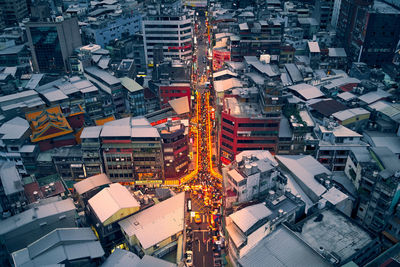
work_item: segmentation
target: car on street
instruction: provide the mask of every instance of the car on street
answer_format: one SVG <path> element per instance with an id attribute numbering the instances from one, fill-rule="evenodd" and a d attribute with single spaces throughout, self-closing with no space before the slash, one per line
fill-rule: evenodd
<path id="1" fill-rule="evenodd" d="M 195 213 L 194 219 L 195 223 L 200 224 L 201 222 L 201 217 L 199 213 Z"/>

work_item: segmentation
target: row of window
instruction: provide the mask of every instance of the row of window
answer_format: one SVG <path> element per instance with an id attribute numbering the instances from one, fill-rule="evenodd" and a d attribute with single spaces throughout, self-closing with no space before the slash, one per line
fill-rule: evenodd
<path id="1" fill-rule="evenodd" d="M 274 144 L 277 142 L 274 140 L 237 140 L 237 143 L 255 144 Z"/>

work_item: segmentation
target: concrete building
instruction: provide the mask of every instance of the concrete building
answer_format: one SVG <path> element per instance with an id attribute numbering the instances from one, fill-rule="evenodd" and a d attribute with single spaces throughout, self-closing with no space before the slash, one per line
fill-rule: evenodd
<path id="1" fill-rule="evenodd" d="M 83 38 L 87 44 L 92 43 L 97 44 L 104 48 L 112 41 L 116 39 L 120 39 L 124 37 L 124 35 L 132 35 L 138 33 L 142 28 L 141 22 L 142 18 L 141 14 L 136 10 L 134 12 L 124 13 L 120 14 L 114 13 L 100 17 L 96 17 L 95 21 L 91 21 L 88 26 L 83 28 Z"/>
<path id="2" fill-rule="evenodd" d="M 103 102 L 103 111 L 105 116 L 116 115 L 116 113 L 122 114 L 126 112 L 127 107 L 125 101 L 126 96 L 126 92 L 120 80 L 106 71 L 100 69 L 96 67 L 88 67 L 84 69 L 86 78 L 101 89 L 107 97 L 104 97 Z"/>
<path id="3" fill-rule="evenodd" d="M 131 117 L 126 118 L 110 122 L 105 124 L 102 129 L 100 135 L 102 155 L 106 172 L 113 181 L 135 182 L 137 184 L 159 185 L 163 182 L 164 172 L 161 137 L 157 129 L 151 126 L 147 119 L 143 117 L 131 118 Z"/>
<path id="4" fill-rule="evenodd" d="M 90 127 L 85 127 L 82 132 L 80 136 L 81 141 L 82 157 L 82 162 L 84 166 L 86 177 L 90 177 L 97 174 L 103 172 L 102 154 L 101 150 L 100 133 L 103 126 L 94 126 Z"/>
<path id="5" fill-rule="evenodd" d="M 78 19 L 75 17 L 69 18 L 57 17 L 53 22 L 30 22 L 26 24 L 27 37 L 32 55 L 32 61 L 33 67 L 36 72 L 66 72 L 70 71 L 69 66 L 68 59 L 73 53 L 74 49 L 75 49 L 82 45 L 81 37 L 78 24 Z"/>
<path id="6" fill-rule="evenodd" d="M 347 157 L 351 149 L 357 147 L 366 147 L 369 145 L 362 141 L 361 140 L 362 135 L 361 135 L 343 126 L 328 120 L 325 120 L 324 126 L 322 125 L 317 125 L 316 131 L 316 135 L 319 140 L 319 146 L 317 152 L 316 159 L 321 163 L 327 168 L 332 171 L 344 171 Z"/>
<path id="7" fill-rule="evenodd" d="M 91 228 L 59 228 L 51 232 L 27 246 L 27 247 L 12 253 L 12 257 L 14 266 L 41 266 L 62 264 L 69 265 L 74 265 L 76 264 L 90 266 L 99 265 L 104 255 L 104 251 Z"/>
<path id="8" fill-rule="evenodd" d="M 357 213 L 357 219 L 366 227 L 375 232 L 383 231 L 388 221 L 393 215 L 398 201 L 399 192 L 400 193 L 398 185 L 400 177 L 399 172 L 399 158 L 391 151 L 385 147 L 374 147 L 370 149 L 370 156 L 375 162 L 370 160 L 369 164 L 363 163 L 362 162 L 357 164 L 361 164 L 361 178 L 359 181 L 359 187 L 360 201 Z M 353 161 L 355 159 L 350 157 L 349 161 Z"/>
<path id="9" fill-rule="evenodd" d="M 130 111 L 131 116 L 136 117 L 134 116 L 139 116 L 144 115 L 148 112 L 146 112 L 146 107 L 145 103 L 144 94 L 145 89 L 139 84 L 134 80 L 128 77 L 123 77 L 121 78 L 120 78 L 122 86 L 128 91 L 127 94 L 127 100 Z"/>
<path id="10" fill-rule="evenodd" d="M 277 19 L 271 18 L 266 20 L 252 21 L 244 22 L 236 25 L 239 38 L 240 52 L 241 57 L 248 56 L 257 56 L 262 54 L 279 55 L 282 40 L 283 32 L 283 24 Z"/>
<path id="11" fill-rule="evenodd" d="M 242 151 L 247 150 L 268 150 L 272 152 L 276 151 L 278 140 L 277 134 L 279 130 L 280 117 L 280 113 L 269 112 L 265 112 L 263 108 L 257 103 L 251 103 L 239 102 L 237 98 L 231 97 L 224 99 L 224 104 L 222 112 L 220 139 L 220 154 L 222 163 L 228 164 L 234 160 L 234 157 Z"/>
<path id="12" fill-rule="evenodd" d="M 8 27 L 17 25 L 20 22 L 25 18 L 28 17 L 29 12 L 27 4 L 27 2 L 22 0 L 21 1 L 3 0 L 0 3 L 0 8 L 2 11 L 2 18 L 4 21 L 5 26 L 9 26 Z"/>
<path id="13" fill-rule="evenodd" d="M 327 30 L 330 25 L 332 24 L 334 8 L 334 4 L 335 0 L 316 0 L 315 5 L 314 13 L 313 15 L 317 20 L 319 22 L 319 26 L 320 30 Z"/>
<path id="14" fill-rule="evenodd" d="M 101 172 L 104 164 L 104 172 L 109 176 L 112 181 L 151 185 L 155 186 L 163 183 L 164 176 L 164 172 L 162 148 L 162 143 L 160 135 L 157 129 L 150 124 L 146 118 L 142 117 L 133 118 L 129 117 L 123 119 L 107 122 L 102 126 L 88 127 L 83 130 L 81 137 L 82 141 L 83 159 L 87 171 L 87 176 L 95 175 Z"/>
<path id="15" fill-rule="evenodd" d="M 178 239 L 183 234 L 185 221 L 184 215 L 185 211 L 185 192 L 176 195 L 153 206 L 139 212 L 119 222 L 119 224 L 131 251 L 135 252 L 139 255 L 149 255 L 159 257 L 161 257 L 165 255 L 176 248 Z"/>
<path id="16" fill-rule="evenodd" d="M 102 245 L 105 248 L 107 255 L 114 247 L 119 246 L 123 239 L 118 222 L 124 218 L 137 212 L 140 208 L 140 204 L 129 191 L 127 188 L 118 183 L 114 183 L 103 189 L 87 201 L 89 205 L 85 207 L 85 212 L 89 219 L 89 223 L 94 227 Z"/>
<path id="17" fill-rule="evenodd" d="M 342 0 L 341 5 L 337 28 L 338 39 L 342 40 L 348 56 L 352 62 L 364 62 L 372 66 L 381 66 L 382 64 L 392 62 L 399 37 L 399 28 L 394 25 L 399 25 L 400 15 L 400 10 L 397 8 L 382 1 L 362 0 L 363 1 L 347 0 Z"/>
<path id="18" fill-rule="evenodd" d="M 315 213 L 311 216 L 306 218 L 295 225 L 293 229 L 299 228 L 299 232 L 295 232 L 301 240 L 307 244 L 321 255 L 328 261 L 335 266 L 341 266 L 350 261 L 362 266 L 377 256 L 380 252 L 380 243 L 377 237 L 357 224 L 341 213 L 333 209 L 326 209 Z"/>
<path id="19" fill-rule="evenodd" d="M 162 144 L 164 165 L 164 171 L 165 179 L 178 179 L 182 177 L 188 173 L 189 161 L 189 154 L 188 137 L 187 130 L 184 124 L 180 121 L 173 121 L 170 119 L 163 125 L 157 126 L 162 140 Z"/>
<path id="20" fill-rule="evenodd" d="M 229 240 L 229 255 L 233 262 L 235 263 L 249 253 L 250 250 L 258 245 L 264 238 L 273 233 L 278 226 L 283 222 L 295 223 L 304 213 L 304 202 L 289 193 L 287 193 L 277 198 L 267 200 L 267 203 L 262 203 L 246 207 L 229 215 L 226 220 L 226 228 Z"/>
<path id="21" fill-rule="evenodd" d="M 255 151 L 244 151 L 235 156 L 235 160 L 223 170 L 224 183 L 227 193 L 226 202 L 226 206 L 230 207 L 232 202 L 236 203 L 236 204 L 250 201 L 261 196 L 267 196 L 270 190 L 283 191 L 285 183 L 279 176 L 278 164 L 269 151 L 253 150 Z"/>
<path id="22" fill-rule="evenodd" d="M 145 47 L 146 63 L 152 68 L 154 64 L 154 47 L 159 44 L 162 44 L 164 58 L 170 58 L 175 59 L 188 60 L 192 58 L 192 21 L 187 10 L 183 8 L 181 0 L 175 1 L 165 1 L 147 6 L 147 13 L 142 22 L 142 30 Z"/>
<path id="23" fill-rule="evenodd" d="M 14 162 L 6 161 L 0 161 L 0 203 L 1 211 L 5 212 L 9 212 L 11 214 L 15 214 L 21 211 L 26 204 L 27 204 L 21 177 L 18 171 Z"/>
<path id="24" fill-rule="evenodd" d="M 256 266 L 264 266 L 262 265 L 279 267 L 290 266 L 314 266 L 325 267 L 332 266 L 332 264 L 300 239 L 298 237 L 295 232 L 292 231 L 284 225 L 276 227 L 276 230 L 263 239 L 238 261 L 237 266 L 245 267 Z"/>

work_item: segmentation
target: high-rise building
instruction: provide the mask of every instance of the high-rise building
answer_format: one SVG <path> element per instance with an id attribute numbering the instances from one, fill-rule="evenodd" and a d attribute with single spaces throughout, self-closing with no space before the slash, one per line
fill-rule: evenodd
<path id="1" fill-rule="evenodd" d="M 32 55 L 32 61 L 34 70 L 38 72 L 60 72 L 69 71 L 68 59 L 73 53 L 76 48 L 82 45 L 81 37 L 77 18 L 75 17 L 65 19 L 62 17 L 57 17 L 54 21 L 46 22 L 30 22 L 26 24 L 26 29 L 29 43 Z"/>
<path id="2" fill-rule="evenodd" d="M 27 1 L 23 0 L 0 0 L 0 10 L 2 11 L 3 15 L 3 19 L 7 27 L 8 26 L 13 26 L 22 21 L 22 19 L 26 18 L 28 16 L 28 12 Z"/>
<path id="3" fill-rule="evenodd" d="M 349 58 L 353 62 L 363 62 L 373 66 L 380 66 L 385 63 L 390 63 L 393 59 L 396 46 L 399 40 L 400 30 L 398 26 L 400 23 L 400 9 L 381 1 L 363 0 L 342 0 L 337 27 L 337 31 L 338 39 L 343 41 L 344 47 Z"/>
<path id="4" fill-rule="evenodd" d="M 331 23 L 333 15 L 334 7 L 334 0 L 315 0 L 315 5 L 314 16 L 320 24 L 320 26 L 319 24 L 321 30 L 327 30 L 328 27 Z"/>
<path id="5" fill-rule="evenodd" d="M 143 18 L 142 25 L 142 29 L 145 48 L 146 61 L 149 66 L 154 66 L 154 47 L 162 43 L 164 58 L 180 59 L 187 60 L 191 59 L 192 55 L 192 21 L 187 10 L 182 7 L 181 1 L 167 1 L 165 0 L 148 6 L 147 15 Z"/>
<path id="6" fill-rule="evenodd" d="M 280 113 L 277 113 L 275 117 L 273 112 L 266 114 L 258 103 L 250 103 L 240 102 L 236 97 L 229 97 L 224 99 L 224 107 L 222 111 L 221 131 L 220 142 L 220 153 L 222 163 L 229 164 L 233 161 L 236 155 L 245 150 L 268 150 L 275 154 L 277 148 L 280 117 Z"/>

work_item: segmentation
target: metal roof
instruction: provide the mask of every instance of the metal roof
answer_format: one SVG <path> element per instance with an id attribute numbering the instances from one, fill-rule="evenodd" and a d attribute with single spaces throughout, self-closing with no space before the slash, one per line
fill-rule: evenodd
<path id="1" fill-rule="evenodd" d="M 185 193 L 183 192 L 137 213 L 119 222 L 119 224 L 128 237 L 136 236 L 136 237 L 144 249 L 147 249 L 173 235 L 183 231 L 185 220 L 184 216 L 185 198 Z"/>
<path id="2" fill-rule="evenodd" d="M 120 80 L 123 86 L 130 92 L 134 92 L 139 91 L 144 89 L 143 87 L 134 80 L 128 77 L 121 77 Z"/>
<path id="3" fill-rule="evenodd" d="M 99 79 L 104 82 L 109 86 L 119 84 L 120 82 L 120 80 L 106 71 L 100 69 L 96 67 L 87 67 L 89 68 L 85 68 L 85 72 L 93 76 L 97 79 Z"/>
<path id="4" fill-rule="evenodd" d="M 49 265 L 65 263 L 71 261 L 88 258 L 93 259 L 104 257 L 104 251 L 91 228 L 61 228 L 53 231 L 34 242 L 23 249 L 12 253 L 12 256 L 15 266 L 27 267 L 30 266 L 47 266 Z"/>
<path id="5" fill-rule="evenodd" d="M 78 194 L 81 195 L 95 188 L 102 186 L 102 185 L 111 184 L 111 182 L 107 175 L 103 173 L 102 173 L 95 175 L 78 182 L 73 185 Z"/>
<path id="6" fill-rule="evenodd" d="M 329 57 L 347 57 L 347 55 L 344 49 L 345 48 L 328 48 L 328 53 Z"/>
<path id="7" fill-rule="evenodd" d="M 311 191 L 316 195 L 311 197 L 315 200 L 315 196 L 320 196 L 326 192 L 326 188 L 315 179 L 314 176 L 322 173 L 331 174 L 331 172 L 327 169 L 320 163 L 316 159 L 309 155 L 290 155 L 286 156 L 276 156 L 277 160 L 289 170 L 293 174 L 295 179 L 299 184 L 307 195 Z"/>
<path id="8" fill-rule="evenodd" d="M 113 215 L 122 209 L 129 208 L 140 207 L 140 203 L 131 195 L 127 188 L 118 183 L 113 183 L 107 188 L 105 188 L 91 198 L 88 202 L 95 213 L 99 220 L 103 223 Z"/>
<path id="9" fill-rule="evenodd" d="M 391 94 L 385 91 L 378 89 L 377 91 L 373 91 L 366 94 L 362 95 L 358 97 L 359 99 L 360 100 L 368 104 L 371 104 L 384 98 L 391 96 Z"/>
<path id="10" fill-rule="evenodd" d="M 39 219 L 48 217 L 74 210 L 76 209 L 73 200 L 70 198 L 63 200 L 55 201 L 47 204 L 41 205 L 35 208 L 32 208 L 23 212 L 1 221 L 0 222 L 0 235 L 10 232 L 16 229 L 21 228 L 26 226 L 32 222 Z"/>
<path id="11" fill-rule="evenodd" d="M 3 161 L 1 162 L 0 163 L 0 177 L 4 192 L 6 196 L 9 196 L 15 193 L 24 191 L 24 189 L 22 185 L 21 177 L 16 167 L 16 166 L 15 162 L 7 161 Z"/>
<path id="12" fill-rule="evenodd" d="M 30 128 L 28 121 L 20 117 L 16 117 L 4 123 L 0 126 L 0 132 L 1 138 L 2 140 L 7 139 L 18 139 L 22 137 Z"/>
<path id="13" fill-rule="evenodd" d="M 168 102 L 170 105 L 178 115 L 187 113 L 190 111 L 189 100 L 188 102 L 188 97 L 184 96 L 185 97 L 182 97 L 171 100 Z"/>
<path id="14" fill-rule="evenodd" d="M 178 265 L 149 255 L 144 255 L 141 260 L 137 255 L 132 252 L 125 250 L 120 249 L 116 249 L 107 259 L 100 267 L 124 267 L 128 266 L 135 267 L 155 267 L 153 266 L 162 267 L 174 267 Z"/>
<path id="15" fill-rule="evenodd" d="M 242 232 L 246 232 L 247 231 L 254 225 L 259 221 L 267 217 L 272 214 L 272 211 L 268 208 L 262 203 L 261 203 L 259 204 L 258 204 L 246 207 L 229 215 L 229 216 L 232 220 L 239 228 Z"/>
<path id="16" fill-rule="evenodd" d="M 319 46 L 318 42 L 308 42 L 308 47 L 311 53 L 319 53 L 321 52 Z"/>
<path id="17" fill-rule="evenodd" d="M 300 84 L 294 85 L 287 87 L 290 89 L 296 92 L 306 100 L 307 100 L 324 96 L 324 94 L 318 88 L 308 84 L 304 83 Z"/>
<path id="18" fill-rule="evenodd" d="M 85 127 L 82 132 L 80 136 L 81 139 L 86 138 L 99 138 L 100 134 L 101 131 L 103 127 L 101 126 L 92 126 L 90 127 Z"/>

